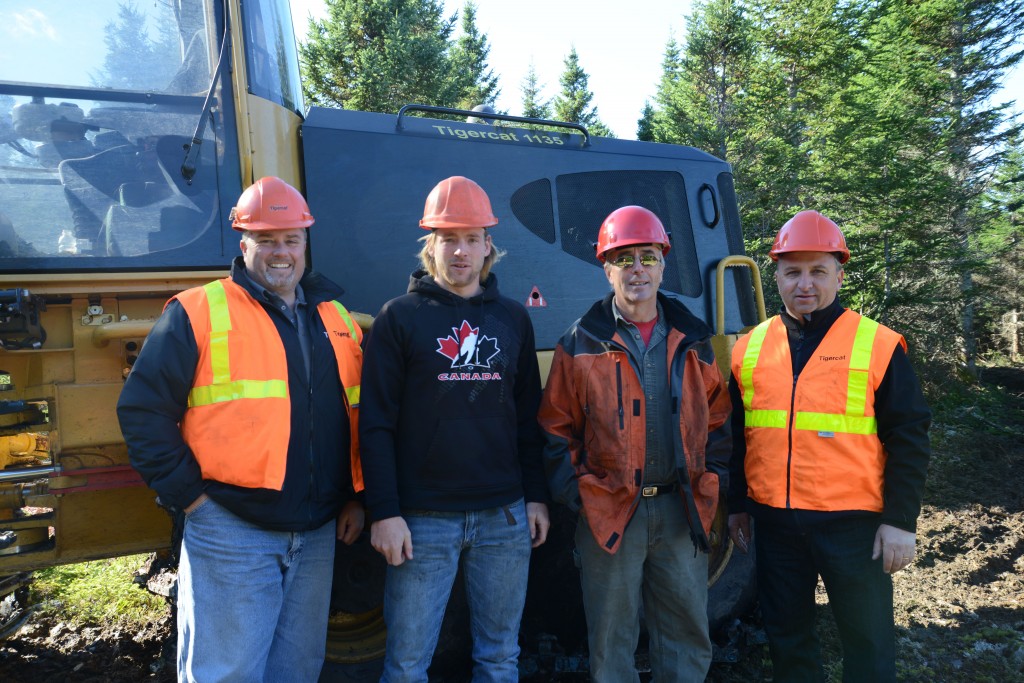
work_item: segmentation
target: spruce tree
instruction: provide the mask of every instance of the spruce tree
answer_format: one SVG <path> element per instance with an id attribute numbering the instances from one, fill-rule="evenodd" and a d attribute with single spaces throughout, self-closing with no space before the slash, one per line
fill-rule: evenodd
<path id="1" fill-rule="evenodd" d="M 548 119 L 552 116 L 550 103 L 541 99 L 541 88 L 534 63 L 531 61 L 526 75 L 521 85 L 522 101 L 522 116 L 532 118 Z"/>
<path id="2" fill-rule="evenodd" d="M 476 24 L 477 6 L 471 1 L 467 1 L 462 11 L 460 27 L 460 34 L 451 51 L 451 72 L 455 81 L 454 86 L 459 93 L 459 108 L 470 109 L 478 105 L 493 105 L 500 92 L 498 78 L 488 64 L 490 49 L 487 36 L 480 32 Z"/>
<path id="3" fill-rule="evenodd" d="M 593 95 L 588 86 L 589 76 L 581 66 L 576 48 L 572 47 L 564 62 L 565 68 L 560 78 L 561 90 L 554 100 L 553 104 L 554 116 L 557 120 L 585 125 L 592 135 L 611 137 L 613 133 L 599 118 L 596 106 L 591 106 Z"/>
<path id="4" fill-rule="evenodd" d="M 328 15 L 324 20 L 310 20 L 308 38 L 300 46 L 304 96 L 310 104 L 394 113 L 407 102 L 449 106 L 458 105 L 463 94 L 461 84 L 451 78 L 451 62 L 448 54 L 455 17 L 444 18 L 442 0 L 326 0 Z"/>

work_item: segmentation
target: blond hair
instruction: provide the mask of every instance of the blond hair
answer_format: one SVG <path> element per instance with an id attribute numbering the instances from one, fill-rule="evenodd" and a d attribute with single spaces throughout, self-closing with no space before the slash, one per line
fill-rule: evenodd
<path id="1" fill-rule="evenodd" d="M 432 231 L 418 240 L 424 243 L 418 254 L 421 266 L 435 280 L 438 274 L 432 254 L 436 238 L 436 230 Z M 491 251 L 484 261 L 480 276 L 481 283 L 486 280 L 492 267 L 507 253 L 494 244 L 489 233 L 485 228 L 485 238 L 491 242 Z"/>

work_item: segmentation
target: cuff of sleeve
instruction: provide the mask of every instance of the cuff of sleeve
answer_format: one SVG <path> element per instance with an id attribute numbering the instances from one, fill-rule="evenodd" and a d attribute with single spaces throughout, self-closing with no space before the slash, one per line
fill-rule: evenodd
<path id="1" fill-rule="evenodd" d="M 174 494 L 169 495 L 163 492 L 158 492 L 158 496 L 156 500 L 157 504 L 174 514 L 182 513 L 189 505 L 205 493 L 205 482 L 200 480 L 191 485 Z"/>
<path id="2" fill-rule="evenodd" d="M 367 504 L 367 511 L 370 522 L 379 521 L 395 517 L 400 517 L 402 514 L 399 502 L 397 500 L 376 503 L 371 505 Z"/>
<path id="3" fill-rule="evenodd" d="M 912 520 L 908 520 L 900 518 L 893 518 L 887 517 L 883 514 L 880 523 L 901 529 L 916 534 L 916 519 Z"/>

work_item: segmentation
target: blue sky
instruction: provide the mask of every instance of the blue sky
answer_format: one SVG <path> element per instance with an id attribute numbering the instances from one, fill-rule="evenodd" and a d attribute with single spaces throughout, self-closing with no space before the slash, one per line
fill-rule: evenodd
<path id="1" fill-rule="evenodd" d="M 692 10 L 689 0 L 577 0 L 478 0 L 477 25 L 488 37 L 491 46 L 490 65 L 500 77 L 501 94 L 497 105 L 512 114 L 521 114 L 521 85 L 532 60 L 545 96 L 551 99 L 557 92 L 566 54 L 575 45 L 582 66 L 590 77 L 589 85 L 600 117 L 618 137 L 635 138 L 636 126 L 645 101 L 655 95 L 665 46 L 671 35 L 680 41 L 685 34 L 685 17 Z M 296 31 L 301 40 L 306 36 L 308 14 L 321 19 L 325 13 L 324 0 L 292 0 Z M 1019 67 L 1008 77 L 1003 99 L 1016 99 L 1018 112 L 1024 109 L 1024 67 Z M 444 0 L 447 15 L 463 9 L 464 0 Z"/>

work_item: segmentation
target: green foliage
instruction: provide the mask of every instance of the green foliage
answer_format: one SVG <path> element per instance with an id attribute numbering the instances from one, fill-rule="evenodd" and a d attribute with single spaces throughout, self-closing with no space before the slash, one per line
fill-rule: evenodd
<path id="1" fill-rule="evenodd" d="M 641 118 L 637 122 L 637 140 L 642 141 L 651 142 L 655 141 L 654 120 L 655 114 L 655 110 L 649 101 L 646 101 L 641 114 Z"/>
<path id="2" fill-rule="evenodd" d="M 137 629 L 166 615 L 168 610 L 165 600 L 148 592 L 132 582 L 133 574 L 145 560 L 145 555 L 133 556 L 45 568 L 33 574 L 32 602 L 37 604 L 40 612 L 56 620 L 67 621 L 77 626 L 86 625 L 112 624 Z"/>
<path id="3" fill-rule="evenodd" d="M 171 81 L 181 61 L 180 48 L 177 34 L 173 27 L 177 25 L 168 11 L 165 20 L 153 22 L 158 35 L 153 39 L 146 25 L 147 14 L 139 11 L 133 2 L 123 2 L 118 5 L 118 20 L 104 25 L 104 41 L 106 52 L 101 70 L 90 76 L 94 86 L 107 88 L 137 90 L 161 90 Z"/>
<path id="4" fill-rule="evenodd" d="M 534 64 L 531 62 L 521 87 L 522 97 L 522 116 L 532 118 L 549 119 L 551 115 L 551 107 L 549 102 L 541 100 L 541 88 Z"/>
<path id="5" fill-rule="evenodd" d="M 1024 31 L 1024 0 L 916 0 L 912 2 L 849 2 L 845 0 L 705 0 L 694 4 L 684 43 L 668 41 L 653 113 L 646 111 L 641 123 L 655 141 L 694 145 L 728 161 L 733 167 L 749 253 L 762 259 L 780 225 L 801 208 L 818 208 L 841 224 L 853 253 L 842 292 L 844 303 L 903 331 L 927 360 L 947 369 L 960 364 L 971 375 L 978 349 L 998 348 L 1003 339 L 997 329 L 1005 312 L 1023 309 L 1021 232 L 1015 221 L 1024 200 L 1017 186 L 1024 175 L 1016 134 L 1019 127 L 1005 106 L 990 101 L 1007 70 L 1021 60 Z"/>
<path id="6" fill-rule="evenodd" d="M 564 70 L 560 78 L 561 90 L 553 102 L 554 118 L 560 121 L 583 124 L 592 135 L 610 137 L 614 134 L 599 118 L 596 106 L 590 106 L 594 95 L 589 89 L 589 76 L 580 64 L 576 48 L 572 47 L 564 62 Z"/>
<path id="7" fill-rule="evenodd" d="M 460 95 L 458 108 L 469 109 L 482 104 L 493 105 L 500 92 L 498 78 L 489 66 L 487 61 L 490 51 L 487 36 L 481 33 L 476 25 L 476 5 L 468 0 L 464 6 L 461 22 L 461 33 L 451 51 L 451 59 L 452 75 L 456 82 L 455 86 Z"/>
<path id="8" fill-rule="evenodd" d="M 480 34 L 475 25 L 476 7 L 470 2 L 464 10 L 461 36 L 455 44 L 451 40 L 457 14 L 445 19 L 441 0 L 327 0 L 328 17 L 323 20 L 310 20 L 308 38 L 299 46 L 305 98 L 313 104 L 369 111 L 394 112 L 409 102 L 454 107 L 493 102 L 498 93 L 497 78 L 486 62 L 489 51 L 486 35 Z"/>

